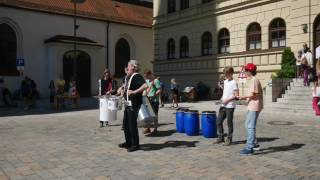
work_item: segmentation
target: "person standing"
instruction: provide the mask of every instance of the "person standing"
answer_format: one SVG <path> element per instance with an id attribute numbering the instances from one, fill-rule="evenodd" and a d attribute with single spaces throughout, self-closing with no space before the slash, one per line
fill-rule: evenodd
<path id="1" fill-rule="evenodd" d="M 173 77 L 171 80 L 171 88 L 172 102 L 172 106 L 170 107 L 174 108 L 174 107 L 178 108 L 178 92 L 179 94 L 178 89 L 178 87 L 175 79 Z"/>
<path id="2" fill-rule="evenodd" d="M 248 63 L 245 67 L 245 72 L 246 72 L 249 85 L 248 94 L 247 96 L 239 96 L 238 99 L 247 100 L 248 102 L 248 109 L 246 117 L 245 125 L 247 132 L 247 140 L 246 147 L 240 151 L 240 155 L 252 155 L 253 153 L 254 148 L 257 148 L 256 131 L 256 126 L 258 117 L 263 108 L 263 96 L 262 87 L 259 80 L 256 77 L 257 72 L 257 68 L 255 64 L 251 63 Z"/>
<path id="3" fill-rule="evenodd" d="M 305 65 L 303 66 L 304 72 L 304 86 L 309 86 L 309 74 L 310 72 L 313 76 L 314 75 L 314 71 L 313 56 L 311 51 L 308 47 L 307 50 L 303 55 L 302 58 L 302 62 L 306 62 L 301 64 Z"/>
<path id="4" fill-rule="evenodd" d="M 302 51 L 300 50 L 299 49 L 298 54 L 296 60 L 296 65 L 297 77 L 300 78 L 302 77 L 302 63 L 301 65 L 302 57 Z"/>
<path id="5" fill-rule="evenodd" d="M 219 111 L 217 123 L 217 130 L 218 138 L 215 143 L 217 144 L 220 143 L 224 142 L 224 136 L 223 121 L 227 118 L 228 131 L 228 135 L 226 140 L 224 144 L 229 146 L 232 142 L 233 130 L 233 116 L 236 105 L 234 101 L 239 94 L 239 91 L 237 83 L 233 78 L 234 69 L 231 67 L 226 67 L 224 70 L 225 75 L 225 79 L 223 85 L 223 94 L 221 100 L 222 103 L 220 108 Z"/>
<path id="6" fill-rule="evenodd" d="M 56 94 L 56 90 L 55 85 L 53 80 L 51 80 L 49 85 L 50 95 L 50 104 L 52 108 L 54 105 L 54 99 Z"/>
<path id="7" fill-rule="evenodd" d="M 317 78 L 319 84 L 320 82 L 320 58 L 318 58 L 316 64 L 316 74 Z"/>
<path id="8" fill-rule="evenodd" d="M 157 132 L 158 122 L 159 101 L 160 101 L 161 86 L 160 82 L 150 70 L 146 70 L 145 72 L 146 82 L 148 87 L 146 90 L 146 95 L 149 99 L 153 109 L 157 117 L 155 119 L 154 125 L 154 129 L 152 133 L 156 133 Z M 150 125 L 146 125 L 148 126 L 145 128 L 143 133 L 146 134 L 151 133 L 150 129 Z"/>
<path id="9" fill-rule="evenodd" d="M 117 82 L 116 80 L 112 78 L 110 71 L 107 69 L 106 68 L 101 79 L 101 95 L 113 95 L 117 93 Z"/>
<path id="10" fill-rule="evenodd" d="M 124 127 L 125 142 L 120 144 L 119 145 L 120 148 L 127 148 L 127 152 L 132 152 L 140 149 L 139 142 L 139 137 L 137 123 L 138 114 L 140 107 L 142 103 L 142 95 L 143 91 L 147 88 L 147 85 L 142 75 L 138 74 L 138 61 L 134 60 L 129 60 L 127 68 L 128 68 L 127 77 L 124 94 L 125 99 L 126 97 L 126 102 L 123 119 Z"/>

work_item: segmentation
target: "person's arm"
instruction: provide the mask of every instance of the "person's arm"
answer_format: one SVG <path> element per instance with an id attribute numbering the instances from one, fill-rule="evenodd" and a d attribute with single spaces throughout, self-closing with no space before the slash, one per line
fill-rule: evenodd
<path id="1" fill-rule="evenodd" d="M 130 96 L 134 95 L 140 93 L 141 93 L 146 89 L 148 88 L 147 84 L 145 83 L 138 88 L 139 89 L 133 90 L 128 90 L 127 92 L 129 97 Z"/>

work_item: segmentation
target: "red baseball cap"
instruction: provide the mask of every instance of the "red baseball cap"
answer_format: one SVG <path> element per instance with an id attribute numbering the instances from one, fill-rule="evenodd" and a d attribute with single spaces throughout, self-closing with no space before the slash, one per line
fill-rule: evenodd
<path id="1" fill-rule="evenodd" d="M 254 72 L 257 70 L 257 66 L 256 65 L 252 63 L 248 63 L 245 67 L 246 72 L 247 71 Z"/>

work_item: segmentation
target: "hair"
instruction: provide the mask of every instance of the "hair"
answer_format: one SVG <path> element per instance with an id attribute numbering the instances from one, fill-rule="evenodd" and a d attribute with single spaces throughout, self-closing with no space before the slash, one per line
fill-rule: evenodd
<path id="1" fill-rule="evenodd" d="M 138 67 L 139 65 L 137 60 L 130 60 L 128 63 L 128 65 L 130 65 L 134 66 L 135 70 L 138 70 Z"/>
<path id="2" fill-rule="evenodd" d="M 320 70 L 320 58 L 318 58 L 316 64 L 316 69 Z"/>
<path id="3" fill-rule="evenodd" d="M 234 73 L 234 69 L 231 67 L 229 66 L 224 68 L 224 73 L 227 74 L 233 74 Z"/>
<path id="4" fill-rule="evenodd" d="M 145 76 L 152 75 L 153 74 L 151 70 L 147 69 L 146 68 L 144 72 Z"/>
<path id="5" fill-rule="evenodd" d="M 176 83 L 175 78 L 172 78 L 171 81 L 171 83 Z"/>
<path id="6" fill-rule="evenodd" d="M 49 84 L 49 88 L 55 88 L 55 84 L 53 80 L 51 80 Z"/>

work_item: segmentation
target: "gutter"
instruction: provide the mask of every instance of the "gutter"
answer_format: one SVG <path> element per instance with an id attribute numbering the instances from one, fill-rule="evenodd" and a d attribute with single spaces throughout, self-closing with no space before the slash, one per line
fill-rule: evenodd
<path id="1" fill-rule="evenodd" d="M 109 69 L 109 33 L 110 21 L 107 21 L 106 32 L 106 54 L 107 52 L 106 61 L 106 68 Z"/>

